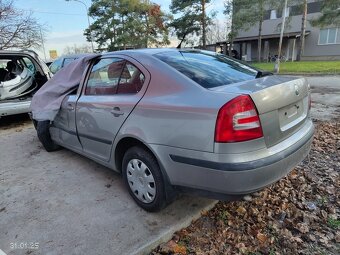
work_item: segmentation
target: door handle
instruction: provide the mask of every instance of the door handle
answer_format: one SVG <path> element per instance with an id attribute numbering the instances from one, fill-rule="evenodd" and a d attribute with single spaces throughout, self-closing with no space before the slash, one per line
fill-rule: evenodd
<path id="1" fill-rule="evenodd" d="M 114 107 L 113 110 L 110 111 L 110 113 L 114 115 L 116 117 L 118 117 L 124 114 L 125 113 L 121 111 L 119 107 Z"/>
<path id="2" fill-rule="evenodd" d="M 71 111 L 75 109 L 73 104 L 69 104 L 71 103 L 67 104 L 67 108 L 66 106 L 67 110 Z"/>

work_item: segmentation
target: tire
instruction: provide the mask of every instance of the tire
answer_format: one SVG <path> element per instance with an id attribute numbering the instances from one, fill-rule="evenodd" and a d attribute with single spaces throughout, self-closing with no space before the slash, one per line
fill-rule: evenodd
<path id="1" fill-rule="evenodd" d="M 32 121 L 34 126 L 35 130 L 37 130 L 37 121 L 33 119 Z"/>
<path id="2" fill-rule="evenodd" d="M 37 121 L 36 128 L 37 130 L 37 134 L 39 139 L 46 151 L 51 152 L 60 149 L 60 146 L 54 143 L 51 138 L 49 130 L 50 126 L 50 121 Z"/>
<path id="3" fill-rule="evenodd" d="M 160 210 L 166 206 L 165 183 L 164 179 L 157 161 L 153 155 L 142 147 L 136 146 L 128 149 L 123 158 L 122 169 L 123 178 L 131 196 L 140 207 L 149 212 L 155 212 Z"/>

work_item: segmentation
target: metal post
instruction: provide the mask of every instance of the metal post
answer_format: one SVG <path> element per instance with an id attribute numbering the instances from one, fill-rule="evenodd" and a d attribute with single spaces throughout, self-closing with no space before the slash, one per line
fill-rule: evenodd
<path id="1" fill-rule="evenodd" d="M 293 44 L 292 57 L 292 62 L 294 62 L 295 54 L 295 48 L 296 42 L 296 38 L 293 39 Z"/>
<path id="2" fill-rule="evenodd" d="M 283 36 L 285 24 L 286 18 L 287 1 L 288 0 L 285 0 L 284 10 L 282 22 L 281 29 L 280 39 L 279 44 L 278 54 L 278 58 L 275 65 L 275 70 L 277 74 L 279 73 L 280 65 L 281 52 L 282 46 Z"/>
<path id="3" fill-rule="evenodd" d="M 66 0 L 66 1 L 70 2 L 68 1 L 73 1 L 78 2 L 84 5 L 85 9 L 86 9 L 86 13 L 88 22 L 88 25 L 90 33 L 90 37 L 91 41 L 90 39 L 91 44 L 92 52 L 94 52 L 94 48 L 92 35 L 92 31 L 90 25 L 90 20 L 88 11 L 88 7 L 83 1 L 79 0 Z"/>
<path id="4" fill-rule="evenodd" d="M 42 30 L 40 27 L 40 33 L 42 45 L 44 56 L 45 63 L 47 61 L 46 56 L 45 48 L 44 44 L 43 33 L 42 35 Z"/>

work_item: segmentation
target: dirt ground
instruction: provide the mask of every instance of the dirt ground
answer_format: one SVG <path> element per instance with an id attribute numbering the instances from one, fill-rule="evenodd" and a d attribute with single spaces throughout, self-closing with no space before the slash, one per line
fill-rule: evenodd
<path id="1" fill-rule="evenodd" d="M 172 233 L 188 225 L 192 219 L 199 217 L 201 211 L 210 209 L 215 201 L 203 198 L 194 198 L 186 196 L 181 196 L 173 203 L 159 213 L 148 213 L 137 206 L 129 194 L 120 176 L 111 170 L 77 154 L 65 149 L 51 153 L 46 152 L 38 140 L 33 126 L 26 114 L 2 119 L 0 126 L 0 253 L 2 249 L 7 255 L 29 254 L 33 255 L 40 254 L 58 255 L 63 254 L 142 254 L 171 237 Z"/>
<path id="2" fill-rule="evenodd" d="M 333 119 L 340 118 L 340 76 L 314 76 L 310 77 L 306 77 L 311 86 L 312 96 L 312 118 L 319 120 L 328 120 Z"/>

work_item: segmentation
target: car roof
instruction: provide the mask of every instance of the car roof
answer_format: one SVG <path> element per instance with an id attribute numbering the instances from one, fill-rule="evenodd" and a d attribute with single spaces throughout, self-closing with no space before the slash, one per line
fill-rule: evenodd
<path id="1" fill-rule="evenodd" d="M 26 56 L 28 55 L 35 58 L 38 58 L 38 54 L 34 51 L 30 50 L 0 50 L 0 58 L 4 56 L 8 57 L 9 56 Z"/>
<path id="2" fill-rule="evenodd" d="M 64 55 L 58 58 L 79 58 L 91 55 L 92 54 L 94 53 L 80 53 L 78 54 L 72 54 Z"/>
<path id="3" fill-rule="evenodd" d="M 110 52 L 102 53 L 103 56 L 107 55 L 116 54 L 137 55 L 136 54 L 140 55 L 141 54 L 149 55 L 153 55 L 166 52 L 190 52 L 194 51 L 197 52 L 201 52 L 201 50 L 197 49 L 187 48 L 183 48 L 179 49 L 175 48 L 146 48 L 144 49 L 138 49 L 126 50 Z"/>

